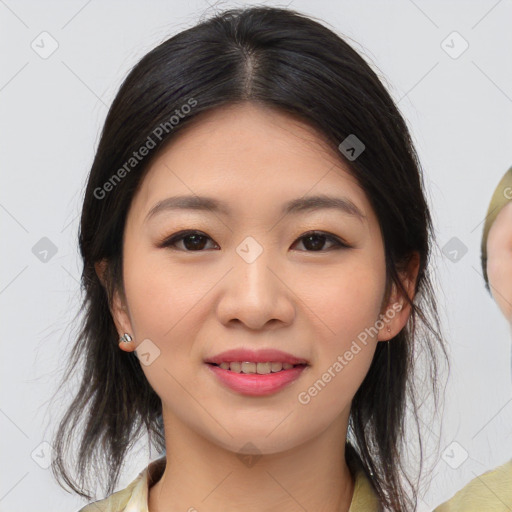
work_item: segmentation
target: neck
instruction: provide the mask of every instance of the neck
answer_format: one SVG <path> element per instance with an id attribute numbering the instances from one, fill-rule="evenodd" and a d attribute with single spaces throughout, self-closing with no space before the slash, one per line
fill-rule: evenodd
<path id="1" fill-rule="evenodd" d="M 232 512 L 242 510 L 246 512 L 290 512 L 300 510 L 314 510 L 320 512 L 348 512 L 354 491 L 354 481 L 345 459 L 346 420 L 340 419 L 332 424 L 320 435 L 284 452 L 266 454 L 242 455 L 226 449 L 204 438 L 177 421 L 165 428 L 167 462 L 165 470 L 160 480 L 150 488 L 148 502 L 149 512 L 166 512 L 204 510 L 211 512 Z"/>

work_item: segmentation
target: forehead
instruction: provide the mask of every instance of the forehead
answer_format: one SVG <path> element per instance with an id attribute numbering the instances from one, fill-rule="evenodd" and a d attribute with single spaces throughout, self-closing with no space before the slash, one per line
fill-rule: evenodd
<path id="1" fill-rule="evenodd" d="M 246 103 L 218 108 L 201 114 L 173 138 L 149 168 L 133 204 L 133 208 L 138 215 L 146 215 L 154 203 L 172 195 L 199 195 L 214 196 L 227 203 L 232 203 L 255 214 L 272 204 L 279 206 L 288 200 L 309 195 L 325 194 L 348 196 L 365 214 L 370 208 L 366 196 L 348 167 L 342 161 L 331 144 L 317 131 L 294 116 L 266 107 Z"/>

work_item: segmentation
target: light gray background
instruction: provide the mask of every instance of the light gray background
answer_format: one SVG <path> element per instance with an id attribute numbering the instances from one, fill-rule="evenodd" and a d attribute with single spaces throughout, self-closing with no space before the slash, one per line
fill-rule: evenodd
<path id="1" fill-rule="evenodd" d="M 77 227 L 83 188 L 107 110 L 123 78 L 140 57 L 165 38 L 194 24 L 210 7 L 203 1 L 87 1 L 47 2 L 0 0 L 0 38 L 2 47 L 0 80 L 1 158 L 0 220 L 2 229 L 2 264 L 0 268 L 0 306 L 2 311 L 0 413 L 1 442 L 0 512 L 74 511 L 85 503 L 59 489 L 45 465 L 52 453 L 47 443 L 60 411 L 47 412 L 48 400 L 55 390 L 74 331 L 68 324 L 78 308 L 80 267 L 77 248 Z M 315 3 L 296 0 L 287 5 L 325 21 L 336 31 L 358 42 L 353 44 L 379 73 L 409 123 L 424 169 L 441 250 L 455 236 L 468 250 L 454 263 L 439 250 L 434 257 L 438 272 L 440 304 L 453 367 L 447 390 L 441 447 L 431 486 L 425 490 L 421 510 L 429 511 L 474 477 L 512 458 L 512 396 L 509 328 L 484 288 L 480 267 L 480 236 L 490 196 L 502 175 L 512 163 L 512 4 L 511 0 L 453 1 L 400 0 L 388 1 L 345 1 L 319 0 Z M 127 485 L 148 462 L 143 444 L 128 462 L 119 487 Z M 43 263 L 31 250 L 45 236 L 53 242 L 58 252 Z M 52 41 L 40 32 L 47 31 L 58 44 L 57 50 L 44 60 L 30 45 L 49 50 Z M 455 59 L 464 42 L 453 35 L 442 44 L 456 30 L 470 47 Z M 246 4 L 218 1 L 216 10 Z M 437 433 L 435 421 L 429 427 Z"/>

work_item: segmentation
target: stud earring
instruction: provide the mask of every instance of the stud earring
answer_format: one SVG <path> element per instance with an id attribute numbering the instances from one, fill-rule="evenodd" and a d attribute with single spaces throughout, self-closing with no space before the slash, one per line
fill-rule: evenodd
<path id="1" fill-rule="evenodd" d="M 391 329 L 388 325 L 387 327 L 387 332 L 390 333 L 391 331 Z"/>
<path id="2" fill-rule="evenodd" d="M 132 341 L 132 337 L 127 333 L 123 334 L 119 339 L 119 343 L 120 342 L 128 343 Z"/>

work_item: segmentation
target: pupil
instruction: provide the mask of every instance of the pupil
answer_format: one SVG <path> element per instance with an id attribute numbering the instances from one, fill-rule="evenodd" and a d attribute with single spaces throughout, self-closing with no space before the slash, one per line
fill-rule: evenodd
<path id="1" fill-rule="evenodd" d="M 204 236 L 196 234 L 192 234 L 187 236 L 183 239 L 184 244 L 187 249 L 201 249 L 205 246 Z M 189 241 L 192 240 L 192 245 L 188 244 L 187 241 Z M 200 239 L 203 239 L 202 244 Z"/>
<path id="2" fill-rule="evenodd" d="M 314 235 L 308 235 L 305 239 L 304 245 L 307 249 L 308 247 L 308 243 L 305 242 L 307 241 L 311 242 L 313 239 L 313 243 L 309 245 L 309 248 L 313 248 L 313 250 L 321 249 L 325 243 L 325 237 L 322 235 L 318 235 L 312 234 Z M 314 242 L 316 239 L 316 243 Z"/>

